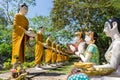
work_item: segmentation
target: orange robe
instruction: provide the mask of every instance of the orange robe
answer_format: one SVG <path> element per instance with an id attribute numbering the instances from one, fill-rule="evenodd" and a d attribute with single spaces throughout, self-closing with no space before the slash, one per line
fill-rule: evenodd
<path id="1" fill-rule="evenodd" d="M 41 64 L 43 58 L 44 48 L 43 44 L 42 44 L 44 40 L 44 37 L 42 33 L 37 33 L 36 40 L 35 53 L 35 64 Z"/>
<path id="2" fill-rule="evenodd" d="M 64 53 L 67 54 L 68 54 L 68 55 L 65 55 L 65 61 L 68 61 L 69 59 L 69 54 L 67 51 L 64 50 Z"/>
<path id="3" fill-rule="evenodd" d="M 27 37 L 24 33 L 26 29 L 27 31 L 29 23 L 26 17 L 18 13 L 18 15 L 17 13 L 14 17 L 13 27 L 14 25 L 12 36 L 12 62 L 11 62 L 13 65 L 16 61 L 15 56 L 18 56 L 20 62 L 23 63 L 24 62 L 25 54 L 25 48 L 26 42 L 28 39 L 28 35 Z"/>
<path id="4" fill-rule="evenodd" d="M 63 62 L 63 55 L 64 54 L 60 53 L 60 62 Z M 60 47 L 60 52 L 62 52 L 62 47 Z"/>
<path id="5" fill-rule="evenodd" d="M 53 49 L 52 51 L 52 63 L 56 63 L 57 55 L 57 54 Z M 52 48 L 54 48 L 55 50 L 56 46 L 55 42 L 52 42 Z"/>
<path id="6" fill-rule="evenodd" d="M 56 62 L 61 62 L 62 61 L 61 58 L 60 50 L 60 46 L 58 44 L 57 47 L 56 47 L 59 52 L 57 54 L 57 58 Z"/>
<path id="7" fill-rule="evenodd" d="M 51 43 L 49 38 L 46 39 L 46 44 L 50 47 L 44 51 L 46 51 L 45 62 L 46 63 L 50 63 L 51 61 L 52 56 Z"/>
<path id="8" fill-rule="evenodd" d="M 64 63 L 65 59 L 65 55 L 64 56 L 65 53 L 64 49 L 62 47 L 62 51 L 64 54 L 62 54 L 62 60 Z"/>

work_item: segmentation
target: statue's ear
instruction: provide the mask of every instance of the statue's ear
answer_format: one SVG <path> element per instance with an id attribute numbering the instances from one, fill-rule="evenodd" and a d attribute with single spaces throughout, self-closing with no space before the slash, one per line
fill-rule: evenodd
<path id="1" fill-rule="evenodd" d="M 118 25 L 118 24 L 115 20 L 113 23 L 112 21 L 113 28 L 112 29 L 117 27 Z"/>

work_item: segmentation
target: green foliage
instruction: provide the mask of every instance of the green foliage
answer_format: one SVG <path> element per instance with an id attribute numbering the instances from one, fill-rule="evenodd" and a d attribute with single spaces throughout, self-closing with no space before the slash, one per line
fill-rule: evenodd
<path id="1" fill-rule="evenodd" d="M 37 33 L 38 31 L 40 26 L 43 26 L 44 28 L 44 36 L 46 41 L 46 39 L 48 34 L 52 34 L 52 41 L 55 40 L 58 42 L 63 43 L 61 44 L 65 44 L 71 41 L 73 35 L 70 34 L 74 34 L 73 31 L 75 29 L 71 28 L 69 28 L 73 30 L 67 30 L 69 29 L 63 28 L 59 29 L 59 30 L 54 27 L 53 26 L 52 22 L 51 17 L 46 16 L 48 17 L 39 16 L 35 16 L 37 17 L 30 18 L 29 20 L 31 24 L 30 24 L 32 28 L 36 30 Z"/>
<path id="2" fill-rule="evenodd" d="M 103 34 L 104 23 L 106 20 L 107 19 L 113 17 L 118 17 L 120 16 L 120 12 L 119 8 L 120 6 L 118 5 L 119 3 L 120 5 L 119 0 L 54 0 L 54 6 L 51 12 L 52 21 L 53 23 L 53 27 L 59 30 L 60 31 L 59 29 L 65 29 L 67 33 L 62 33 L 62 31 L 61 32 L 62 34 L 59 36 L 68 36 L 64 38 L 66 38 L 70 40 L 72 40 L 68 38 L 72 38 L 73 35 L 75 31 L 79 30 L 80 31 L 92 30 L 98 33 L 99 38 L 98 41 L 97 45 L 98 45 L 100 52 L 102 58 L 106 50 L 109 45 L 110 39 L 106 37 L 104 33 Z M 100 61 L 103 61 L 104 60 L 101 58 L 99 58 L 103 60 Z"/>
<path id="3" fill-rule="evenodd" d="M 14 14 L 18 12 L 18 7 L 19 9 L 20 4 L 25 3 L 29 6 L 32 6 L 30 5 L 35 6 L 36 5 L 35 1 L 37 0 L 4 0 L 0 1 L 1 4 L 0 9 L 1 11 L 2 9 L 5 16 L 4 18 L 6 19 L 8 25 L 9 24 L 13 24 L 13 18 Z"/>
<path id="4" fill-rule="evenodd" d="M 54 31 L 54 29 L 52 25 L 51 18 L 47 16 L 47 17 L 40 16 L 36 16 L 34 17 L 29 19 L 31 27 L 35 29 L 37 33 L 39 29 L 39 27 L 43 26 L 44 28 L 44 33 L 45 35 L 52 34 Z"/>
<path id="5" fill-rule="evenodd" d="M 35 53 L 34 51 L 35 51 L 34 47 L 35 49 L 34 45 L 33 47 L 27 47 L 26 50 L 26 54 L 25 58 L 26 56 L 26 61 L 29 62 L 33 61 L 35 56 L 34 57 Z"/>
<path id="6" fill-rule="evenodd" d="M 12 39 L 11 41 L 12 37 L 11 39 L 12 34 L 12 30 L 11 29 L 13 28 L 4 27 L 6 26 L 2 25 L 4 26 L 0 25 L 0 63 L 4 62 L 5 61 L 9 58 L 11 58 L 11 52 L 12 48 L 10 47 L 12 47 L 11 43 L 12 45 Z"/>
<path id="7" fill-rule="evenodd" d="M 67 26 L 72 26 L 72 28 L 77 28 L 75 27 L 84 28 L 86 27 L 87 28 L 91 27 L 93 29 L 97 29 L 97 27 L 100 32 L 102 30 L 99 30 L 99 26 L 100 27 L 104 25 L 100 23 L 103 23 L 105 19 L 115 15 L 117 14 L 113 12 L 117 12 L 119 10 L 116 10 L 113 6 L 111 1 L 105 0 L 104 1 L 100 0 L 99 1 L 97 0 L 73 0 L 75 1 L 71 0 L 65 0 L 67 1 L 62 0 L 58 1 L 59 0 L 54 0 L 54 7 L 51 12 L 51 15 L 53 23 L 55 28 L 59 28 Z"/>
<path id="8" fill-rule="evenodd" d="M 27 68 L 34 67 L 35 66 L 35 62 L 33 61 L 31 62 L 24 62 L 23 66 L 25 67 L 23 68 Z"/>
<path id="9" fill-rule="evenodd" d="M 8 59 L 5 63 L 4 61 L 4 65 L 3 63 L 5 69 L 11 69 L 12 67 L 11 63 L 11 59 Z"/>
<path id="10" fill-rule="evenodd" d="M 44 28 L 44 36 L 46 41 L 46 39 L 48 34 L 52 34 L 52 41 L 55 40 L 63 44 L 63 47 L 67 47 L 66 46 L 65 44 L 70 43 L 73 38 L 74 34 L 74 32 L 80 30 L 84 32 L 86 30 L 92 30 L 98 33 L 99 37 L 98 42 L 98 44 L 97 44 L 100 50 L 101 54 L 101 59 L 103 62 L 103 56 L 109 44 L 108 42 L 112 41 L 104 35 L 103 30 L 104 23 L 106 19 L 112 17 L 116 17 L 120 16 L 119 8 L 120 8 L 119 3 L 120 5 L 119 0 L 53 0 L 54 4 L 54 7 L 51 12 L 51 16 L 44 17 L 42 16 L 36 16 L 32 18 L 29 19 L 30 23 L 30 27 L 32 27 L 37 33 L 38 31 L 40 26 L 43 26 Z M 34 6 L 36 5 L 35 0 L 5 0 L 1 2 L 2 4 L 0 7 L 0 63 L 7 61 L 8 58 L 11 58 L 12 48 L 12 32 L 13 28 L 10 24 L 12 23 L 14 14 L 17 13 L 19 4 L 24 3 L 24 2 L 28 4 L 28 6 Z M 35 40 L 31 41 L 30 40 L 31 47 L 27 47 L 26 50 L 26 61 L 29 62 L 34 60 L 34 56 Z M 32 64 L 28 64 L 26 63 L 27 66 L 29 66 Z M 8 62 L 4 63 L 6 64 L 6 65 L 10 63 Z"/>

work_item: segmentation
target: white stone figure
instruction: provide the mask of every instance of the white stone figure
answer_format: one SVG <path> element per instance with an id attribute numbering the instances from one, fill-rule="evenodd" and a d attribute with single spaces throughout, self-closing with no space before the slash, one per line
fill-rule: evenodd
<path id="1" fill-rule="evenodd" d="M 83 33 L 81 32 L 75 32 L 75 36 L 77 39 L 76 40 L 76 44 L 78 44 L 77 47 L 77 51 L 76 49 L 75 53 L 79 58 L 80 56 L 80 54 L 84 54 L 85 48 L 85 41 L 83 39 Z"/>
<path id="2" fill-rule="evenodd" d="M 78 47 L 78 51 L 75 52 L 76 55 L 80 57 L 80 54 L 84 54 L 85 50 L 85 44 L 87 44 L 83 41 L 79 43 Z"/>
<path id="3" fill-rule="evenodd" d="M 74 54 L 75 52 L 75 56 L 76 54 L 79 58 L 81 53 L 82 54 L 83 54 L 85 50 L 85 43 L 83 39 L 83 35 L 82 32 L 75 32 L 75 38 L 74 36 L 75 42 L 74 44 L 70 44 L 68 45 L 70 49 L 70 52 L 71 50 Z"/>
<path id="4" fill-rule="evenodd" d="M 93 67 L 96 68 L 108 68 L 115 69 L 115 71 L 118 67 L 120 63 L 120 19 L 116 18 L 114 18 L 107 20 L 105 23 L 104 27 L 104 31 L 106 35 L 106 36 L 111 37 L 112 41 L 111 45 L 110 46 L 105 54 L 105 57 L 108 63 L 103 65 L 97 65 Z"/>
<path id="5" fill-rule="evenodd" d="M 85 41 L 88 45 L 88 46 L 85 51 L 84 55 L 82 54 L 80 54 L 80 57 L 83 62 L 92 62 L 96 64 L 99 64 L 99 53 L 97 45 L 96 47 L 96 42 L 98 37 L 97 33 L 95 33 L 92 31 L 89 31 L 85 32 Z"/>

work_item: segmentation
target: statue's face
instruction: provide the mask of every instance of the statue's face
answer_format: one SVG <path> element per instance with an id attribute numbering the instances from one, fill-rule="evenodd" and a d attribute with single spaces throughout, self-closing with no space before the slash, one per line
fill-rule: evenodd
<path id="1" fill-rule="evenodd" d="M 109 22 L 105 22 L 104 29 L 105 34 L 109 37 L 111 36 L 111 26 Z"/>
<path id="2" fill-rule="evenodd" d="M 75 41 L 79 41 L 80 37 L 79 39 L 79 36 L 76 36 L 74 37 Z"/>
<path id="3" fill-rule="evenodd" d="M 28 10 L 29 9 L 25 6 L 24 6 L 20 8 L 20 10 L 25 16 L 27 14 Z"/>
<path id="4" fill-rule="evenodd" d="M 44 28 L 42 28 L 41 31 L 42 33 L 44 30 Z"/>
<path id="5" fill-rule="evenodd" d="M 93 37 L 94 37 L 92 32 L 88 31 L 89 32 L 85 32 L 85 40 L 87 44 L 90 44 L 91 40 L 92 42 Z"/>
<path id="6" fill-rule="evenodd" d="M 85 40 L 87 44 L 90 44 L 91 38 L 89 35 L 85 35 Z"/>

